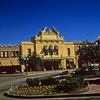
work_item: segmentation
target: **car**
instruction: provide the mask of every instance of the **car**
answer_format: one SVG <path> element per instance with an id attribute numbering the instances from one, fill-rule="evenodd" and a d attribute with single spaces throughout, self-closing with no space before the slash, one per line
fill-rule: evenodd
<path id="1" fill-rule="evenodd" d="M 91 77 L 95 77 L 99 75 L 99 68 L 98 70 L 96 69 L 97 70 L 94 69 L 90 66 L 85 66 L 81 68 L 79 68 L 76 70 L 72 72 L 72 75 L 73 77 L 77 76 L 81 76 L 85 77 L 90 76 Z"/>

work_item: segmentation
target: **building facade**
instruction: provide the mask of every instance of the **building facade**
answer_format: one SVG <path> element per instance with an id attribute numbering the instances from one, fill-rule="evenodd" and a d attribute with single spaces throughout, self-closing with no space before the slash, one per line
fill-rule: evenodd
<path id="1" fill-rule="evenodd" d="M 0 72 L 9 72 L 14 73 L 18 71 L 23 72 L 27 71 L 26 70 L 26 64 L 28 67 L 28 71 L 43 70 L 41 71 L 52 70 L 64 69 L 73 68 L 78 68 L 79 64 L 78 57 L 76 54 L 76 51 L 82 46 L 82 42 L 65 42 L 63 36 L 59 36 L 59 31 L 57 31 L 53 26 L 52 29 L 47 29 L 47 27 L 44 27 L 39 33 L 39 34 L 32 37 L 31 36 L 31 41 L 22 41 L 20 45 L 10 45 L 4 46 L 6 45 L 1 46 L 0 44 Z M 25 63 L 23 64 L 21 63 L 21 59 L 29 61 L 32 56 L 33 56 L 37 59 L 38 57 L 39 61 L 37 63 L 37 60 L 31 59 L 32 64 L 30 65 Z M 29 59 L 26 59 L 27 58 Z"/>
<path id="2" fill-rule="evenodd" d="M 20 54 L 20 45 L 12 45 L 14 46 L 10 45 L 5 46 L 7 45 L 5 45 L 1 46 L 0 44 L 0 73 L 3 72 L 14 73 L 18 71 L 21 71 L 20 67 L 21 69 L 19 60 Z"/>
<path id="3" fill-rule="evenodd" d="M 76 65 L 75 56 L 74 47 L 74 43 L 72 42 L 64 42 L 63 36 L 61 36 L 60 38 L 59 33 L 53 26 L 52 30 L 50 29 L 49 28 L 46 32 L 46 27 L 44 28 L 43 29 L 43 30 L 39 32 L 39 35 L 33 36 L 31 39 L 31 43 L 30 41 L 28 42 L 22 42 L 21 45 L 22 55 L 20 55 L 24 58 L 27 54 L 28 56 L 28 52 L 29 50 L 31 51 L 31 55 L 33 54 L 38 55 L 38 56 L 40 59 L 40 63 L 37 64 L 37 66 L 34 66 L 38 69 L 36 70 L 51 70 L 64 69 L 72 67 L 76 67 L 73 65 Z"/>

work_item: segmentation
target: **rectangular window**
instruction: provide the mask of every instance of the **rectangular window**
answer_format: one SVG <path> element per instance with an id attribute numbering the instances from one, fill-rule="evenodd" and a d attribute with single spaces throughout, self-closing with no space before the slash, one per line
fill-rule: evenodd
<path id="1" fill-rule="evenodd" d="M 68 52 L 68 56 L 70 56 L 70 48 L 67 48 Z"/>
<path id="2" fill-rule="evenodd" d="M 1 58 L 5 57 L 4 56 L 4 52 L 1 52 Z"/>
<path id="3" fill-rule="evenodd" d="M 7 59 L 8 55 L 8 52 L 5 52 L 5 56 Z"/>
<path id="4" fill-rule="evenodd" d="M 16 57 L 19 57 L 19 53 L 20 52 L 16 51 Z"/>
<path id="5" fill-rule="evenodd" d="M 31 49 L 28 49 L 28 55 L 31 56 Z"/>
<path id="6" fill-rule="evenodd" d="M 15 51 L 12 51 L 12 57 L 15 57 Z"/>

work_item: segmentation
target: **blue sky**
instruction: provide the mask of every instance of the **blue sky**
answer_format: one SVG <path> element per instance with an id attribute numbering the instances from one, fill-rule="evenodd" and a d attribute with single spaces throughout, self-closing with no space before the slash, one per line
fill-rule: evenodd
<path id="1" fill-rule="evenodd" d="M 98 35 L 99 37 L 100 33 L 100 0 L 0 0 L 0 44 L 20 44 L 22 40 L 23 41 L 30 41 L 32 36 L 37 35 L 39 31 L 41 31 L 43 27 L 47 26 L 49 28 L 54 27 L 60 32 L 60 36 L 63 36 L 65 41 L 67 42 L 74 41 L 84 41 L 86 40 L 91 41 L 95 41 Z"/>

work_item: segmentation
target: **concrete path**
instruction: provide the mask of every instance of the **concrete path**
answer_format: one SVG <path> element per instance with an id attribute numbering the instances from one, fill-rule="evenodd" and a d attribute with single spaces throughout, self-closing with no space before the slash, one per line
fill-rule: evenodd
<path id="1" fill-rule="evenodd" d="M 84 94 L 93 94 L 100 93 L 100 77 L 96 77 L 98 78 L 94 78 L 84 79 L 87 80 L 89 83 L 89 90 L 87 92 L 81 93 Z"/>

